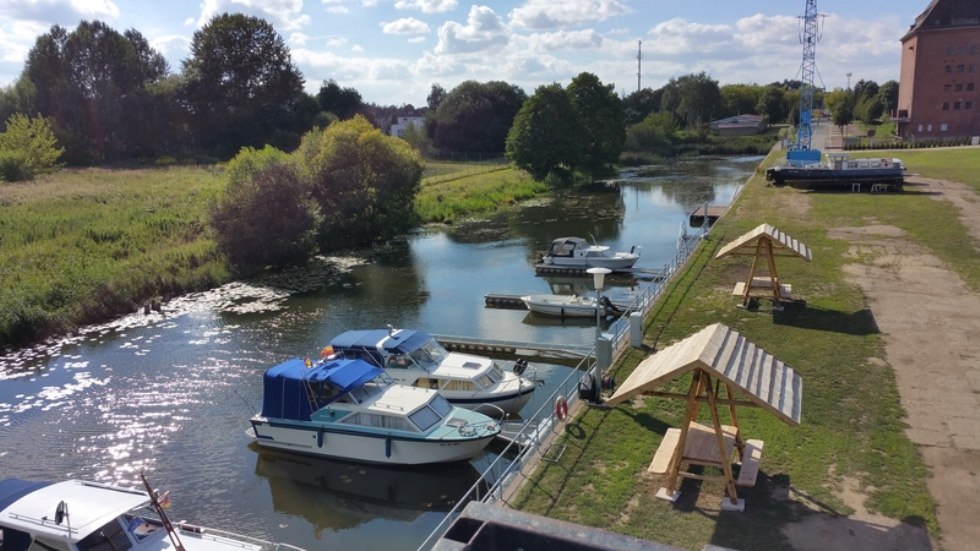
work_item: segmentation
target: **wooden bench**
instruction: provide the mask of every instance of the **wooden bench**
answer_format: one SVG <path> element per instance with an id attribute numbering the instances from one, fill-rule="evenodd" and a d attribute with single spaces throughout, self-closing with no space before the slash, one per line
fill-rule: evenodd
<path id="1" fill-rule="evenodd" d="M 735 439 L 736 427 L 723 425 L 725 453 L 723 457 L 719 452 L 716 437 L 713 427 L 694 422 L 689 427 L 684 453 L 681 460 L 689 463 L 720 467 L 724 461 L 730 461 Z M 672 428 L 667 430 L 661 443 L 647 471 L 654 474 L 665 474 L 679 442 L 681 429 L 677 428 Z"/>
<path id="2" fill-rule="evenodd" d="M 764 442 L 760 440 L 750 439 L 745 444 L 741 458 L 741 469 L 738 478 L 735 482 L 736 486 L 751 487 L 755 485 L 759 469 L 759 464 L 761 460 Z"/>

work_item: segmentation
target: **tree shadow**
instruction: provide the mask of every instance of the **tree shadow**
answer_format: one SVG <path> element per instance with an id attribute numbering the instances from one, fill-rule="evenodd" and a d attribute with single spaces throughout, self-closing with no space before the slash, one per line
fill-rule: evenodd
<path id="1" fill-rule="evenodd" d="M 785 306 L 781 311 L 775 309 L 772 313 L 774 324 L 840 333 L 858 336 L 863 336 L 881 333 L 871 309 L 866 308 L 851 312 L 844 312 L 806 305 L 805 301 L 798 300 Z"/>

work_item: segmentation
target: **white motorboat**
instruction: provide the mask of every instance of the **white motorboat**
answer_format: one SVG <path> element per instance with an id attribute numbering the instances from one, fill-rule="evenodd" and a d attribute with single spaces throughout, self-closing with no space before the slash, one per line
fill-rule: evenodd
<path id="1" fill-rule="evenodd" d="M 454 405 L 492 415 L 518 413 L 529 400 L 536 387 L 536 381 L 522 376 L 527 363 L 516 362 L 511 372 L 506 371 L 493 359 L 475 355 L 447 351 L 434 337 L 423 331 L 389 328 L 387 329 L 353 330 L 342 333 L 331 340 L 328 348 L 322 354 L 337 354 L 350 359 L 360 359 L 384 369 L 397 383 L 436 390 Z"/>
<path id="2" fill-rule="evenodd" d="M 563 237 L 554 240 L 548 250 L 541 259 L 542 264 L 565 268 L 579 268 L 584 269 L 596 267 L 606 268 L 615 271 L 630 270 L 640 257 L 640 247 L 635 246 L 629 251 L 611 252 L 610 247 L 589 242 L 582 238 L 576 237 Z"/>
<path id="3" fill-rule="evenodd" d="M 327 358 L 315 364 L 309 360 L 291 359 L 267 370 L 264 376 L 264 395 L 261 413 L 251 418 L 252 429 L 258 445 L 308 454 L 362 462 L 397 465 L 413 465 L 468 460 L 479 454 L 501 430 L 493 419 L 477 412 L 453 406 L 434 390 L 397 384 L 380 368 L 359 360 Z"/>
<path id="4" fill-rule="evenodd" d="M 537 314 L 562 317 L 596 317 L 597 302 L 594 297 L 570 295 L 539 294 L 522 296 L 521 299 L 530 311 Z M 598 306 L 600 315 L 605 316 L 613 313 L 618 309 L 605 297 L 599 297 Z"/>
<path id="5" fill-rule="evenodd" d="M 151 491 L 144 477 L 145 490 L 74 480 L 58 482 L 36 482 L 13 479 L 0 480 L 0 548 L 4 551 L 78 551 L 111 550 L 165 551 L 177 549 L 189 551 L 269 551 L 282 550 L 303 551 L 297 547 L 184 523 L 171 523 L 165 512 L 166 502 Z"/>

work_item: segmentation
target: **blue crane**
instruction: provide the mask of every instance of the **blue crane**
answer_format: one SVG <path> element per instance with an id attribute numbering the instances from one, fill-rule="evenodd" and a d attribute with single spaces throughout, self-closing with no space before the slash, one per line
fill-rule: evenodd
<path id="1" fill-rule="evenodd" d="M 812 116 L 814 93 L 814 77 L 816 70 L 816 44 L 818 40 L 818 30 L 816 0 L 807 0 L 805 14 L 803 18 L 803 31 L 801 35 L 801 41 L 803 45 L 803 53 L 801 69 L 801 80 L 799 114 L 796 142 L 787 153 L 787 160 L 789 164 L 796 165 L 808 164 L 820 161 L 821 155 L 820 151 L 811 148 L 813 130 L 812 125 Z"/>

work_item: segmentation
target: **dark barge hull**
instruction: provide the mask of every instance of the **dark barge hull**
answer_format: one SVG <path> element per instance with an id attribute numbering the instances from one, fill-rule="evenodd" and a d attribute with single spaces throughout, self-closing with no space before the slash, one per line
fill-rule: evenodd
<path id="1" fill-rule="evenodd" d="M 852 191 L 857 184 L 862 189 L 870 189 L 877 184 L 883 185 L 890 191 L 900 190 L 904 180 L 904 170 L 898 167 L 874 169 L 847 169 L 841 170 L 826 168 L 810 168 L 776 167 L 767 170 L 766 179 L 776 185 L 788 185 L 796 189 L 817 190 L 841 190 Z"/>

